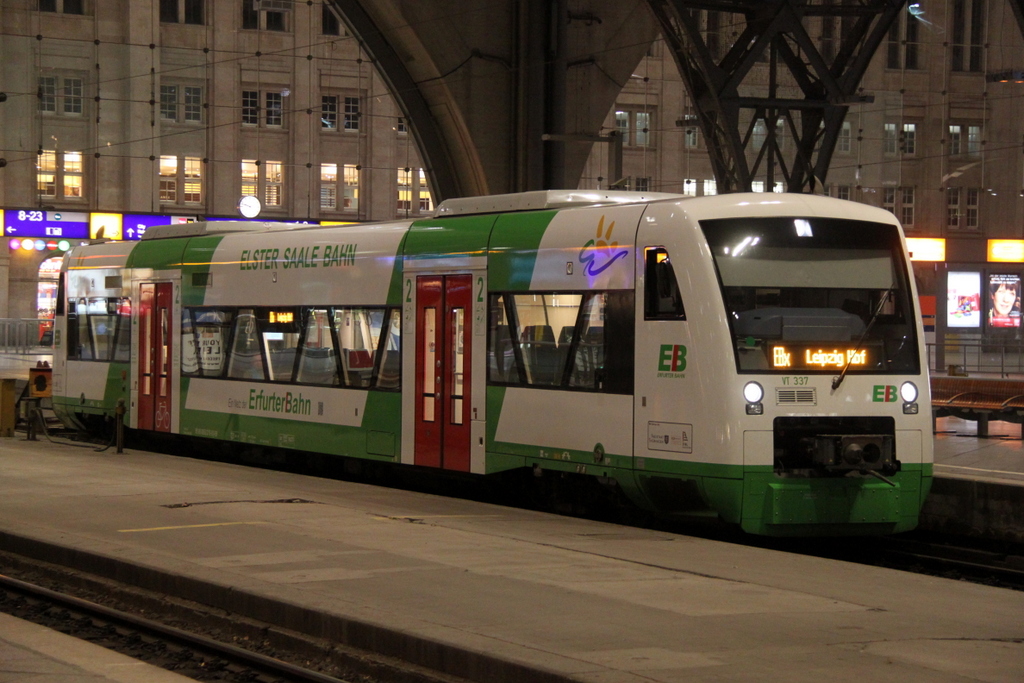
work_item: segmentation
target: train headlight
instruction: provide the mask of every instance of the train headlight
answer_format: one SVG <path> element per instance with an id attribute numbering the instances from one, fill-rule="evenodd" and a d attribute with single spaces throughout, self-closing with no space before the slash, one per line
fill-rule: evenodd
<path id="1" fill-rule="evenodd" d="M 756 382 L 748 382 L 743 388 L 743 395 L 746 402 L 746 415 L 762 415 L 765 411 L 761 402 L 764 396 L 764 391 L 762 386 Z"/>
<path id="2" fill-rule="evenodd" d="M 916 386 L 913 382 L 907 381 L 902 384 L 899 389 L 900 395 L 903 401 L 903 414 L 918 414 L 919 407 L 916 401 L 918 397 L 918 390 Z"/>

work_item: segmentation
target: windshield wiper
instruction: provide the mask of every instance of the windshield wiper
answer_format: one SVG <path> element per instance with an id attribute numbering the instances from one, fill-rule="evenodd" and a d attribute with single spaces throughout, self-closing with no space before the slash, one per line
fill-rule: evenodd
<path id="1" fill-rule="evenodd" d="M 871 330 L 881 312 L 883 307 L 894 291 L 896 285 L 894 282 L 885 293 L 881 299 L 858 342 L 852 354 L 848 354 L 848 360 L 840 375 L 833 378 L 831 386 L 833 391 L 837 390 L 844 380 L 853 359 L 859 351 L 864 341 Z"/>

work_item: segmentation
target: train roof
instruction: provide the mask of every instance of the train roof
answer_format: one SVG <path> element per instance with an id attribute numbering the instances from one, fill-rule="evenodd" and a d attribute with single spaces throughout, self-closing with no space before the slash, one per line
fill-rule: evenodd
<path id="1" fill-rule="evenodd" d="M 450 216 L 528 211 L 588 206 L 601 206 L 643 203 L 659 200 L 688 198 L 683 195 L 670 193 L 588 190 L 544 190 L 519 193 L 450 199 L 444 201 L 438 206 L 435 216 L 441 218 Z"/>
<path id="2" fill-rule="evenodd" d="M 278 231 L 315 227 L 308 224 L 282 223 L 267 221 L 201 221 L 197 222 L 153 226 L 147 229 L 140 238 L 144 240 L 162 239 L 203 236 L 208 235 L 220 235 L 236 233 L 273 230 Z"/>

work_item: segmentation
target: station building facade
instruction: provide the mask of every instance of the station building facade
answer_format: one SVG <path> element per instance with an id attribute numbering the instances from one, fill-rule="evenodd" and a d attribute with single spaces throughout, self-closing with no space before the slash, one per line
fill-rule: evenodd
<path id="1" fill-rule="evenodd" d="M 32 221 L 53 227 L 56 214 L 75 235 L 113 229 L 106 217 L 119 216 L 116 236 L 132 240 L 147 222 L 237 216 L 240 197 L 254 194 L 262 203 L 260 217 L 270 220 L 358 221 L 427 215 L 435 208 L 419 152 L 391 95 L 356 39 L 321 0 L 292 3 L 287 11 L 260 9 L 250 0 L 0 0 L 0 89 L 8 98 L 0 104 L 1 196 L 6 243 L 0 251 L 0 317 L 34 317 L 45 309 L 46 259 L 58 255 L 61 235 L 34 235 Z M 889 209 L 901 219 L 911 239 L 922 302 L 940 334 L 948 331 L 963 297 L 978 299 L 979 311 L 953 332 L 1019 339 L 1020 326 L 998 327 L 987 322 L 984 288 L 1024 274 L 1024 39 L 1006 0 L 923 0 L 908 6 L 879 49 L 861 85 L 874 101 L 850 106 L 822 193 Z M 603 135 L 616 130 L 624 140 L 622 187 L 694 195 L 715 194 L 717 189 L 694 109 L 667 45 L 656 40 L 605 118 L 603 130 L 578 132 Z M 712 43 L 725 50 L 742 25 L 723 13 L 701 11 L 701 23 Z M 607 145 L 595 145 L 579 187 L 609 187 Z M 839 20 L 822 18 L 808 27 L 823 51 L 834 50 Z M 779 175 L 754 180 L 754 190 L 784 191 Z M 761 124 L 752 128 L 751 161 L 768 133 Z M 800 96 L 793 84 L 781 83 L 780 96 Z M 977 295 L 953 291 L 965 280 Z"/>

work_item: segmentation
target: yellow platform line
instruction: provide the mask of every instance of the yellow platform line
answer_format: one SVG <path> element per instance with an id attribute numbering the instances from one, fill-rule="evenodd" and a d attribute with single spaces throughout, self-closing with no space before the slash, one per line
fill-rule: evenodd
<path id="1" fill-rule="evenodd" d="M 131 529 L 126 529 L 118 530 L 118 533 L 129 533 L 183 529 L 202 528 L 226 526 L 239 525 L 255 525 L 266 524 L 266 522 L 254 521 L 256 522 L 236 522 L 214 523 L 189 525 L 171 526 Z"/>

